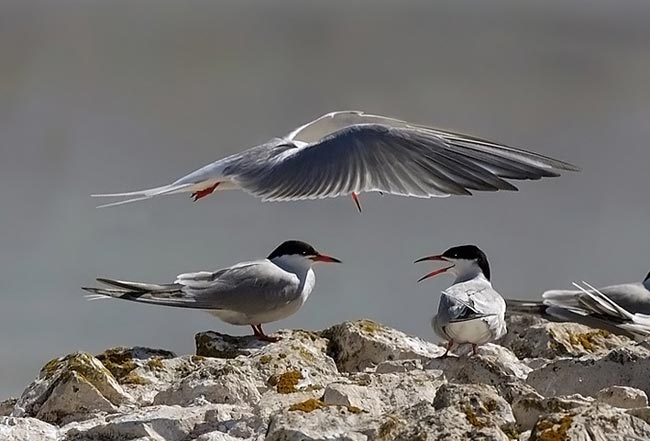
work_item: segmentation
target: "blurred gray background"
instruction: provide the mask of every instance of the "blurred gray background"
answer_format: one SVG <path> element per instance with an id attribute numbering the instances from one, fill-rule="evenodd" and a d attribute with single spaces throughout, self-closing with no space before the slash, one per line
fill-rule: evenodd
<path id="1" fill-rule="evenodd" d="M 368 317 L 432 340 L 429 324 L 441 291 L 452 281 L 448 275 L 420 285 L 415 281 L 431 267 L 410 263 L 416 258 L 461 243 L 477 243 L 489 254 L 495 286 L 507 297 L 534 298 L 546 289 L 567 287 L 578 278 L 597 284 L 641 280 L 650 267 L 648 188 L 650 156 L 650 2 L 556 0 L 543 2 L 497 1 L 402 2 L 206 1 L 2 1 L 0 8 L 0 397 L 19 394 L 47 359 L 77 350 L 96 352 L 115 345 L 164 347 L 181 353 L 192 353 L 194 332 L 209 329 L 244 335 L 251 330 L 224 325 L 204 313 L 115 301 L 85 302 L 79 288 L 100 275 L 156 281 L 170 281 L 179 272 L 223 267 L 242 260 L 265 256 L 282 240 L 299 237 L 344 260 L 345 265 L 317 267 L 317 288 L 303 309 L 292 318 L 266 327 L 269 332 L 285 326 L 319 329 L 343 320 Z M 365 211 L 360 216 L 349 198 L 312 202 L 263 204 L 242 192 L 221 192 L 196 204 L 181 195 L 99 211 L 90 193 L 124 191 L 164 184 L 206 163 L 277 136 L 324 113 L 344 109 L 359 109 L 483 136 L 563 159 L 583 167 L 583 173 L 519 185 L 520 193 L 481 194 L 473 198 L 426 200 L 362 194 Z"/>

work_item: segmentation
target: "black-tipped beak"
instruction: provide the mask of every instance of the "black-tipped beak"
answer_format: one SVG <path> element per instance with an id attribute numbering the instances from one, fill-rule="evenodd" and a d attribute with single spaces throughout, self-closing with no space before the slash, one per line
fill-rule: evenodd
<path id="1" fill-rule="evenodd" d="M 342 261 L 337 258 L 323 254 L 318 254 L 316 255 L 311 257 L 311 260 L 315 262 L 337 263 L 342 263 Z"/>
<path id="2" fill-rule="evenodd" d="M 425 275 L 418 280 L 418 283 L 424 280 L 435 276 L 443 273 L 453 268 L 455 266 L 453 265 L 447 267 L 433 271 Z M 418 259 L 413 262 L 416 263 L 427 261 L 442 261 L 449 262 L 446 258 L 441 255 L 432 255 L 434 256 L 429 256 Z"/>

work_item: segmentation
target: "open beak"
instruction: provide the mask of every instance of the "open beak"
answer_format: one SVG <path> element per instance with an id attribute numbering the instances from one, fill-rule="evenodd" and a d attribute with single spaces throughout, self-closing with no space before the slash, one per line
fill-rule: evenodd
<path id="1" fill-rule="evenodd" d="M 311 257 L 311 260 L 315 262 L 337 263 L 342 263 L 342 261 L 337 258 L 319 253 L 314 256 Z"/>
<path id="2" fill-rule="evenodd" d="M 455 265 L 450 266 L 433 271 L 425 275 L 418 280 L 419 283 L 424 280 L 435 276 L 445 272 L 453 268 Z M 416 263 L 426 261 L 442 261 L 447 262 L 448 260 L 441 255 L 436 255 L 432 256 L 429 256 L 418 259 L 413 263 Z"/>

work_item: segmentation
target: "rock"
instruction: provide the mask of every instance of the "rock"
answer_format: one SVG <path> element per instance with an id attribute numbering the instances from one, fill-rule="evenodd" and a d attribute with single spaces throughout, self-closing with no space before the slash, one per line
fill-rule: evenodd
<path id="1" fill-rule="evenodd" d="M 301 409 L 297 406 L 290 410 L 286 410 L 273 416 L 271 420 L 265 441 L 324 441 L 329 440 L 352 441 L 365 441 L 369 438 L 362 432 L 369 429 L 372 423 L 372 418 L 367 414 L 349 410 L 345 407 L 331 406 L 322 405 L 317 402 L 307 402 Z"/>
<path id="2" fill-rule="evenodd" d="M 607 388 L 600 390 L 596 396 L 597 401 L 614 407 L 627 409 L 633 408 L 648 407 L 648 395 L 643 391 L 635 388 L 622 386 L 612 386 Z"/>
<path id="3" fill-rule="evenodd" d="M 594 400 L 590 398 L 579 395 L 575 395 L 564 397 L 556 397 L 546 398 L 533 391 L 528 394 L 519 396 L 513 400 L 511 407 L 519 430 L 524 431 L 532 429 L 540 416 L 548 414 L 572 410 L 591 405 Z"/>
<path id="4" fill-rule="evenodd" d="M 650 390 L 650 383 L 648 379 L 650 375 L 650 351 L 641 345 L 632 345 L 612 350 L 608 353 L 600 356 L 594 355 L 582 357 L 578 359 L 558 359 L 537 370 L 532 371 L 527 378 L 527 383 L 534 387 L 538 392 L 545 396 L 552 396 L 578 394 L 589 396 L 594 396 L 602 389 L 615 385 L 632 387 L 640 389 L 647 394 Z"/>
<path id="5" fill-rule="evenodd" d="M 282 338 L 279 342 L 271 343 L 252 341 L 252 337 L 232 337 L 213 332 L 200 333 L 201 338 L 197 337 L 197 341 L 201 340 L 202 348 L 211 347 L 220 349 L 213 354 L 227 354 L 227 358 L 250 366 L 260 387 L 265 385 L 277 388 L 278 384 L 284 393 L 291 392 L 302 387 L 317 386 L 324 387 L 324 383 L 338 377 L 339 373 L 333 359 L 326 354 L 329 341 L 314 333 L 307 331 L 295 330 L 297 331 L 281 331 L 277 334 Z M 290 377 L 297 380 L 295 385 L 286 384 Z M 197 353 L 205 353 L 205 350 L 197 347 Z"/>
<path id="6" fill-rule="evenodd" d="M 172 406 L 151 406 L 108 420 L 102 418 L 79 425 L 71 424 L 61 429 L 66 435 L 66 441 L 115 440 L 127 440 L 144 438 L 149 439 L 169 441 L 180 441 L 188 439 L 194 439 L 205 433 L 214 431 L 221 425 L 225 433 L 234 426 L 234 421 L 247 415 L 235 406 L 213 405 L 188 407 Z"/>
<path id="7" fill-rule="evenodd" d="M 417 359 L 408 359 L 406 360 L 402 360 L 386 361 L 378 364 L 375 371 L 377 373 L 390 373 L 407 372 L 417 370 L 422 370 L 423 366 L 421 360 Z"/>
<path id="8" fill-rule="evenodd" d="M 194 404 L 199 398 L 208 402 L 215 403 L 246 405 L 254 405 L 259 401 L 261 396 L 253 380 L 254 376 L 251 372 L 243 367 L 233 366 L 232 364 L 224 363 L 216 364 L 203 366 L 173 385 L 168 389 L 157 394 L 154 400 L 154 404 L 178 405 L 187 406 Z"/>
<path id="9" fill-rule="evenodd" d="M 283 412 L 272 417 L 267 440 L 298 441 L 306 440 L 315 441 L 336 439 L 355 440 L 403 440 L 429 439 L 464 440 L 469 439 L 508 440 L 506 433 L 511 433 L 514 420 L 508 404 L 496 394 L 496 390 L 488 386 L 449 385 L 440 387 L 433 401 L 427 400 L 403 408 L 399 410 L 374 417 L 369 413 L 345 406 L 331 406 L 324 402 L 306 403 L 311 405 Z"/>
<path id="10" fill-rule="evenodd" d="M 126 393 L 112 375 L 97 358 L 87 353 L 79 352 L 49 362 L 44 366 L 38 377 L 25 391 L 16 404 L 14 416 L 34 416 L 41 420 L 54 423 L 79 418 L 102 411 L 111 413 L 117 411 L 120 405 L 129 404 L 133 401 L 130 395 Z"/>
<path id="11" fill-rule="evenodd" d="M 0 417 L 6 416 L 10 416 L 12 413 L 18 400 L 17 398 L 10 398 L 0 402 Z"/>
<path id="12" fill-rule="evenodd" d="M 169 389 L 172 384 L 176 384 L 188 375 L 201 367 L 204 361 L 204 357 L 189 356 L 177 357 L 171 352 L 158 349 L 152 349 L 138 347 L 134 348 L 112 348 L 96 356 L 113 375 L 125 391 L 131 395 L 138 405 L 144 406 L 152 404 L 155 396 L 160 392 Z"/>
<path id="13" fill-rule="evenodd" d="M 58 441 L 58 428 L 52 425 L 34 418 L 0 417 L 0 440 L 7 441 Z"/>
<path id="14" fill-rule="evenodd" d="M 531 369 L 517 359 L 508 349 L 495 345 L 488 345 L 482 347 L 477 355 L 451 356 L 433 359 L 425 363 L 425 369 L 441 370 L 449 381 L 468 384 L 489 384 L 504 392 L 511 384 L 525 381 Z"/>
<path id="15" fill-rule="evenodd" d="M 206 331 L 195 334 L 196 355 L 199 356 L 217 358 L 235 358 L 241 355 L 246 356 L 267 346 L 268 342 L 263 342 L 252 336 L 246 336 L 238 337 L 220 333 L 213 331 Z"/>
<path id="16" fill-rule="evenodd" d="M 564 440 L 622 440 L 643 440 L 650 439 L 650 425 L 642 420 L 626 413 L 622 410 L 602 404 L 597 404 L 571 412 L 557 413 L 541 417 L 536 423 L 530 434 L 529 441 Z"/>
<path id="17" fill-rule="evenodd" d="M 322 336 L 329 339 L 329 345 L 328 352 L 335 361 L 339 369 L 345 372 L 359 372 L 387 361 L 412 359 L 429 360 L 441 356 L 446 351 L 441 347 L 369 320 L 359 320 L 351 322 L 346 322 L 332 327 L 322 332 Z"/>
<path id="18" fill-rule="evenodd" d="M 646 439 L 650 414 L 647 397 L 650 347 L 643 343 L 571 358 L 561 358 L 555 353 L 522 362 L 509 349 L 495 344 L 483 345 L 476 356 L 468 354 L 468 348 L 459 349 L 459 355 L 440 358 L 443 348 L 364 319 L 337 325 L 320 333 L 305 331 L 280 331 L 281 340 L 270 344 L 247 337 L 229 337 L 213 332 L 200 333 L 196 338 L 199 355 L 177 356 L 168 351 L 144 348 L 114 348 L 96 356 L 78 352 L 49 362 L 20 398 L 0 403 L 0 415 L 12 412 L 12 417 L 0 416 L 0 440 L 93 441 L 116 440 L 158 441 L 181 441 L 346 440 L 350 441 L 427 440 L 540 440 L 601 439 Z"/>
<path id="19" fill-rule="evenodd" d="M 592 328 L 574 323 L 563 323 L 551 322 L 537 317 L 525 315 L 507 315 L 508 333 L 496 343 L 511 349 L 519 359 L 538 358 L 551 359 L 568 356 L 575 357 L 586 355 L 606 353 L 612 349 L 635 343 L 634 341 L 625 336 L 613 334 L 605 330 Z"/>
<path id="20" fill-rule="evenodd" d="M 322 400 L 326 404 L 353 407 L 372 414 L 379 414 L 411 406 L 414 402 L 425 401 L 431 402 L 435 397 L 439 388 L 445 381 L 440 371 L 414 371 L 407 373 L 393 373 L 387 374 L 365 373 L 357 373 L 352 375 L 344 382 L 338 382 L 330 383 L 325 389 Z"/>

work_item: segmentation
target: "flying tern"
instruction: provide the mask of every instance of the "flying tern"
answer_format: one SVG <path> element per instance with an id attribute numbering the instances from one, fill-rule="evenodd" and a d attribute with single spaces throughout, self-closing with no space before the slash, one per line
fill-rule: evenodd
<path id="1" fill-rule="evenodd" d="M 432 328 L 437 335 L 448 342 L 444 356 L 448 354 L 455 344 L 472 344 L 473 354 L 477 354 L 477 346 L 493 341 L 505 335 L 506 331 L 505 315 L 506 305 L 504 300 L 498 292 L 493 289 L 490 280 L 491 273 L 486 254 L 475 245 L 464 245 L 451 248 L 439 255 L 424 257 L 414 262 L 435 261 L 450 262 L 451 265 L 431 272 L 420 278 L 418 282 L 448 271 L 456 276 L 453 285 L 442 292 L 437 313 L 431 320 Z"/>
<path id="2" fill-rule="evenodd" d="M 311 266 L 317 262 L 341 263 L 339 259 L 320 253 L 307 243 L 291 239 L 281 244 L 265 259 L 241 263 L 212 272 L 204 271 L 178 275 L 173 283 L 165 284 L 155 284 L 99 278 L 96 280 L 110 288 L 81 288 L 94 294 L 87 297 L 91 299 L 109 297 L 151 304 L 204 310 L 226 322 L 235 325 L 250 325 L 257 339 L 268 341 L 277 341 L 276 337 L 266 335 L 262 329 L 262 324 L 278 321 L 295 313 L 301 308 L 313 290 L 315 283 L 315 276 Z"/>
<path id="3" fill-rule="evenodd" d="M 119 205 L 174 193 L 190 193 L 195 201 L 211 194 L 216 190 L 241 189 L 265 201 L 283 201 L 325 198 L 351 194 L 360 212 L 358 193 L 375 192 L 423 198 L 471 195 L 471 190 L 481 191 L 518 190 L 509 180 L 531 180 L 559 176 L 559 170 L 579 171 L 574 165 L 535 153 L 464 134 L 428 127 L 382 116 L 368 114 L 358 111 L 340 111 L 327 114 L 296 129 L 281 137 L 213 162 L 167 185 L 133 192 L 92 195 L 96 197 L 124 198 L 120 201 L 104 204 L 99 207 Z"/>
<path id="4" fill-rule="evenodd" d="M 548 319 L 558 321 L 569 321 L 607 330 L 641 340 L 650 336 L 650 272 L 642 282 L 621 284 L 597 288 L 585 282 L 581 284 L 573 283 L 577 290 L 550 290 L 543 293 L 541 301 L 531 301 L 506 299 L 508 313 L 519 313 L 539 315 Z"/>

